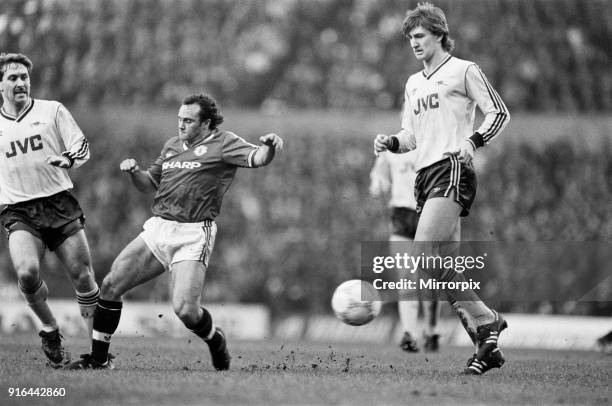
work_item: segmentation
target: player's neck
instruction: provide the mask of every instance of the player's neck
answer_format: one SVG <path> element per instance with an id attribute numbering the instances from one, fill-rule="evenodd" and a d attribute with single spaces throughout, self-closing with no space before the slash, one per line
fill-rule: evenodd
<path id="1" fill-rule="evenodd" d="M 190 147 L 197 143 L 206 138 L 211 134 L 212 134 L 213 130 L 207 130 L 201 132 L 190 140 L 185 141 L 185 145 L 187 145 L 187 147 Z"/>
<path id="2" fill-rule="evenodd" d="M 440 51 L 435 53 L 434 53 L 430 59 L 428 60 L 423 60 L 423 61 L 425 72 L 429 74 L 435 70 L 449 55 L 449 53 L 443 50 Z"/>
<path id="3" fill-rule="evenodd" d="M 23 103 L 13 103 L 6 101 L 5 102 L 2 106 L 3 110 L 8 114 L 13 116 L 17 116 L 23 112 L 29 105 L 31 101 L 31 98 L 29 98 Z"/>

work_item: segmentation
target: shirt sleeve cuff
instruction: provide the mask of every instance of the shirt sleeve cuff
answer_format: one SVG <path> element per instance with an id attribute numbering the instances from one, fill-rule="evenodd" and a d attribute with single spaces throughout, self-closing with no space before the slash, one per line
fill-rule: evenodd
<path id="1" fill-rule="evenodd" d="M 469 139 L 472 143 L 476 149 L 481 147 L 484 146 L 484 142 L 482 134 L 475 132 Z"/>
<path id="2" fill-rule="evenodd" d="M 70 152 L 68 151 L 64 151 L 61 155 L 67 159 L 69 163 L 69 168 L 72 168 L 74 164 L 75 160 L 70 156 Z"/>
<path id="3" fill-rule="evenodd" d="M 397 152 L 399 149 L 399 139 L 395 136 L 391 136 L 390 139 L 391 143 L 388 149 L 389 151 L 393 152 Z"/>

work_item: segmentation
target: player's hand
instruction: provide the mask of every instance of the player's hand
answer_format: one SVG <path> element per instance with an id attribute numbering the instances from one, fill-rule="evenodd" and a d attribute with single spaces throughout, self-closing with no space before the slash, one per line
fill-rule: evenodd
<path id="1" fill-rule="evenodd" d="M 46 159 L 46 163 L 50 165 L 56 166 L 62 168 L 69 169 L 72 165 L 70 159 L 64 156 L 49 155 Z"/>
<path id="2" fill-rule="evenodd" d="M 383 152 L 387 150 L 391 147 L 391 139 L 388 135 L 382 134 L 377 134 L 374 140 L 374 152 L 376 156 L 378 156 L 380 152 Z"/>
<path id="3" fill-rule="evenodd" d="M 459 161 L 468 165 L 471 165 L 473 161 L 475 150 L 473 144 L 468 140 L 464 140 L 461 145 L 461 148 L 459 153 L 458 156 Z"/>
<path id="4" fill-rule="evenodd" d="M 138 164 L 136 160 L 131 158 L 123 160 L 120 164 L 120 170 L 126 172 L 133 173 L 139 170 L 140 169 Z"/>
<path id="5" fill-rule="evenodd" d="M 281 137 L 274 133 L 269 133 L 260 137 L 259 139 L 262 144 L 272 147 L 276 150 L 282 150 L 284 142 Z"/>

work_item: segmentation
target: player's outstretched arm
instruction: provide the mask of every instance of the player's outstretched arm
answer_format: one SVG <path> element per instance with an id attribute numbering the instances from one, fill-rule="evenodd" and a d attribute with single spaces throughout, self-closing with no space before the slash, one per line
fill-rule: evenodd
<path id="1" fill-rule="evenodd" d="M 130 174 L 132 182 L 138 190 L 144 193 L 155 191 L 157 189 L 148 171 L 140 170 L 139 166 L 136 160 L 129 157 L 120 163 L 120 171 L 126 172 Z"/>
<path id="2" fill-rule="evenodd" d="M 273 160 L 276 151 L 282 149 L 284 143 L 281 137 L 274 133 L 269 133 L 259 138 L 262 143 L 258 148 L 253 158 L 253 167 L 257 167 L 264 166 L 268 164 Z"/>

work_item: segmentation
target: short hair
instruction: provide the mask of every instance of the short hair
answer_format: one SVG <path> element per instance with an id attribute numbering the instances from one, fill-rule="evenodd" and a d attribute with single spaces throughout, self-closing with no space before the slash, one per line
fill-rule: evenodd
<path id="1" fill-rule="evenodd" d="M 407 36 L 416 27 L 421 26 L 429 31 L 436 36 L 442 36 L 441 44 L 443 49 L 449 52 L 453 51 L 455 47 L 454 40 L 450 37 L 448 25 L 446 17 L 443 11 L 439 8 L 428 2 L 418 4 L 416 8 L 408 11 L 404 20 L 402 30 L 403 34 Z"/>
<path id="2" fill-rule="evenodd" d="M 22 54 L 18 53 L 0 53 L 0 80 L 2 80 L 4 74 L 8 68 L 8 64 L 15 63 L 21 64 L 25 66 L 29 74 L 31 74 L 33 68 L 33 64 L 31 60 L 26 56 Z"/>
<path id="3" fill-rule="evenodd" d="M 182 104 L 185 105 L 198 104 L 200 108 L 199 116 L 202 123 L 206 120 L 210 118 L 210 129 L 216 129 L 224 120 L 223 116 L 222 116 L 215 100 L 211 97 L 204 95 L 200 94 L 198 95 L 189 95 L 183 99 Z"/>

